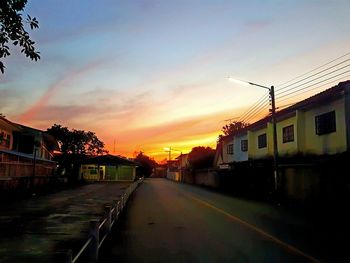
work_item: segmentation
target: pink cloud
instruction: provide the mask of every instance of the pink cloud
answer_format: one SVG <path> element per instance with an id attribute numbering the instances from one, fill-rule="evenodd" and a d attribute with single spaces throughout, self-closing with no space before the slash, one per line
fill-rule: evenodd
<path id="1" fill-rule="evenodd" d="M 100 66 L 100 62 L 93 62 L 95 63 L 90 63 L 83 67 L 79 69 L 70 71 L 63 78 L 58 80 L 51 84 L 42 96 L 28 109 L 23 113 L 16 118 L 21 122 L 29 122 L 33 120 L 40 111 L 42 111 L 45 106 L 49 103 L 50 99 L 56 95 L 59 92 L 68 86 L 71 82 L 90 72 Z"/>

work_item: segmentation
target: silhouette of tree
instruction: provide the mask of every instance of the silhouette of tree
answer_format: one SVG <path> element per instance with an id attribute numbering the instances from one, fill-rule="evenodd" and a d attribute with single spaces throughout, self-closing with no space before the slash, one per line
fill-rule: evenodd
<path id="1" fill-rule="evenodd" d="M 138 168 L 137 167 L 139 176 L 150 177 L 153 172 L 154 168 L 156 168 L 158 165 L 156 161 L 143 153 L 141 150 L 137 155 L 135 159 L 136 162 L 140 164 L 140 165 Z"/>
<path id="2" fill-rule="evenodd" d="M 219 141 L 221 141 L 223 137 L 223 136 L 234 135 L 236 134 L 251 124 L 240 121 L 234 121 L 229 124 L 226 124 L 226 125 L 222 127 L 222 133 L 223 131 L 224 135 L 219 135 L 218 140 Z"/>
<path id="3" fill-rule="evenodd" d="M 188 161 L 192 169 L 200 169 L 212 167 L 213 165 L 214 158 L 215 154 L 215 150 L 209 147 L 197 146 L 199 147 L 194 147 L 191 151 L 188 156 Z"/>
<path id="4" fill-rule="evenodd" d="M 52 127 L 47 129 L 47 133 L 48 133 L 55 137 L 60 147 L 62 154 L 56 157 L 56 161 L 58 162 L 58 173 L 63 174 L 67 177 L 70 183 L 77 183 L 78 176 L 79 170 L 80 162 L 84 156 L 91 155 L 97 155 L 102 154 L 107 152 L 104 148 L 104 143 L 98 139 L 94 132 L 81 130 L 70 130 L 66 127 L 56 124 L 55 123 Z"/>
<path id="5" fill-rule="evenodd" d="M 87 132 L 83 130 L 76 130 L 74 129 L 70 131 L 67 127 L 63 127 L 55 123 L 51 128 L 47 129 L 48 133 L 55 137 L 59 144 L 63 154 L 88 155 L 97 155 L 102 154 L 108 152 L 104 148 L 104 143 L 98 139 L 94 132 L 89 131 Z"/>
<path id="6" fill-rule="evenodd" d="M 13 45 L 21 47 L 21 53 L 23 53 L 32 60 L 37 61 L 40 57 L 40 52 L 36 51 L 34 46 L 35 42 L 31 40 L 28 33 L 24 27 L 24 23 L 28 24 L 31 30 L 39 27 L 37 19 L 28 15 L 25 20 L 22 13 L 28 0 L 1 0 L 0 3 L 0 59 L 4 58 L 10 55 L 10 50 L 9 43 L 12 43 Z M 5 66 L 1 60 L 0 63 L 0 71 L 4 73 Z"/>

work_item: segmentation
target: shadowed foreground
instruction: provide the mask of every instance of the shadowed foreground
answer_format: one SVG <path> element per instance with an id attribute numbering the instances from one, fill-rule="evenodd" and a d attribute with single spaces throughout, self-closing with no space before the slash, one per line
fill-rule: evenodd
<path id="1" fill-rule="evenodd" d="M 178 184 L 162 179 L 147 179 L 130 201 L 124 218 L 120 222 L 109 245 L 104 248 L 104 254 L 100 262 L 318 262 L 327 252 L 327 247 L 322 248 L 321 233 L 317 234 L 317 230 L 312 227 L 313 223 L 302 216 L 297 216 L 289 213 L 280 207 L 231 197 L 188 185 Z"/>

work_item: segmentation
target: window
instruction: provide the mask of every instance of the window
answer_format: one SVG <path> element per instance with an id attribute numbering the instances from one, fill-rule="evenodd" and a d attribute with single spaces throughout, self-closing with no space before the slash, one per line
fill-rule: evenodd
<path id="1" fill-rule="evenodd" d="M 258 148 L 261 149 L 259 148 L 263 148 L 267 147 L 267 138 L 266 134 L 261 134 L 263 135 L 259 135 L 258 138 Z"/>
<path id="2" fill-rule="evenodd" d="M 227 147 L 227 154 L 232 155 L 233 155 L 233 144 L 228 144 Z"/>
<path id="3" fill-rule="evenodd" d="M 283 130 L 283 143 L 292 142 L 294 141 L 294 125 L 289 125 L 291 126 L 284 127 Z"/>
<path id="4" fill-rule="evenodd" d="M 331 133 L 336 131 L 336 126 L 335 111 L 332 111 L 327 113 L 319 115 L 315 117 L 315 123 L 316 133 L 317 135 L 321 135 Z"/>
<path id="5" fill-rule="evenodd" d="M 241 151 L 244 152 L 248 151 L 248 140 L 241 140 Z"/>
<path id="6" fill-rule="evenodd" d="M 0 135 L 0 145 L 5 146 L 3 147 L 9 148 L 10 146 L 11 139 L 11 135 L 4 133 L 6 132 L 1 132 Z"/>

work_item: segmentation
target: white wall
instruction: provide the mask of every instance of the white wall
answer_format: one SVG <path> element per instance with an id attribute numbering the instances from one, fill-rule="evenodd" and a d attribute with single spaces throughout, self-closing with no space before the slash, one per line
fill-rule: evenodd
<path id="1" fill-rule="evenodd" d="M 247 134 L 240 134 L 242 135 L 235 136 L 234 139 L 234 154 L 233 158 L 235 162 L 240 162 L 249 160 L 248 159 L 248 150 L 244 152 L 241 149 L 241 141 L 244 140 L 248 140 L 248 138 Z M 249 140 L 248 142 L 248 148 L 249 146 Z"/>

